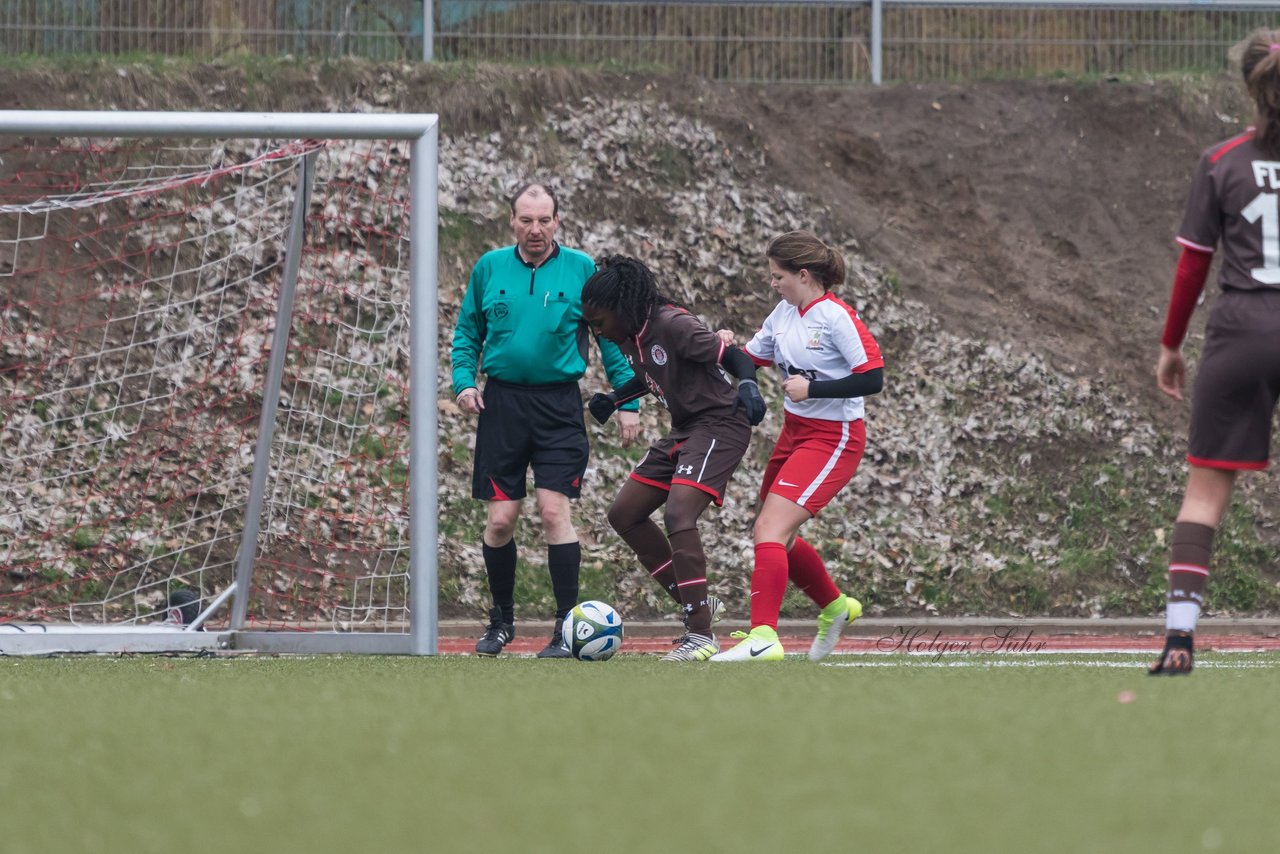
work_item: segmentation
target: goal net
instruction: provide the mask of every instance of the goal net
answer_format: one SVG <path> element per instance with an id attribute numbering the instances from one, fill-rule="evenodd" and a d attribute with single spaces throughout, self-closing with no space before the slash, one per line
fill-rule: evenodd
<path id="1" fill-rule="evenodd" d="M 435 652 L 436 126 L 435 116 L 0 112 L 0 302 L 0 652 L 151 650 L 232 647 L 280 651 Z M 411 364 L 422 391 L 411 395 Z"/>

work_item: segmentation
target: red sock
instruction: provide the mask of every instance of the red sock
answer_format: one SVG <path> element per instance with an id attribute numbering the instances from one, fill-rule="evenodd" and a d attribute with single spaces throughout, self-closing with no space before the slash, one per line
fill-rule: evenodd
<path id="1" fill-rule="evenodd" d="M 755 545 L 755 563 L 751 584 L 751 627 L 767 625 L 776 631 L 781 604 L 785 593 L 788 575 L 787 568 L 788 564 L 786 548 L 780 543 L 767 542 Z"/>
<path id="2" fill-rule="evenodd" d="M 840 593 L 827 571 L 824 563 L 814 548 L 798 536 L 788 554 L 788 572 L 790 580 L 812 600 L 819 608 L 823 608 L 837 599 Z"/>

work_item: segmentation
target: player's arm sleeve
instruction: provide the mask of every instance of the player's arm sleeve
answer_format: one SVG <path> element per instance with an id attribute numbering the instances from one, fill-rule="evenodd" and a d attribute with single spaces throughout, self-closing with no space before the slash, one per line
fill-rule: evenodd
<path id="1" fill-rule="evenodd" d="M 883 367 L 876 367 L 863 372 L 853 373 L 836 380 L 816 380 L 810 382 L 808 393 L 809 398 L 846 398 L 863 397 L 879 393 L 883 388 Z"/>
<path id="2" fill-rule="evenodd" d="M 740 380 L 749 379 L 756 380 L 756 364 L 749 355 L 735 346 L 729 346 L 723 355 L 722 363 L 726 371 L 732 376 Z"/>
<path id="3" fill-rule="evenodd" d="M 482 311 L 484 283 L 481 267 L 478 263 L 473 269 L 460 309 L 454 335 L 451 357 L 452 372 L 451 377 L 453 391 L 456 396 L 466 389 L 477 386 L 477 373 L 485 332 L 485 319 Z"/>
<path id="4" fill-rule="evenodd" d="M 616 344 L 606 339 L 594 337 L 600 350 L 603 364 L 612 388 L 617 391 L 625 387 L 631 380 L 636 379 L 636 375 Z M 625 411 L 639 411 L 638 397 L 618 407 Z"/>
<path id="5" fill-rule="evenodd" d="M 1181 346 L 1197 302 L 1207 280 L 1213 254 L 1185 247 L 1178 262 L 1166 317 L 1166 321 L 1161 341 L 1164 346 L 1175 349 Z"/>
<path id="6" fill-rule="evenodd" d="M 637 375 L 633 375 L 633 378 L 611 392 L 619 409 L 623 408 L 627 403 L 636 403 L 638 399 L 649 393 L 649 389 L 642 378 Z"/>

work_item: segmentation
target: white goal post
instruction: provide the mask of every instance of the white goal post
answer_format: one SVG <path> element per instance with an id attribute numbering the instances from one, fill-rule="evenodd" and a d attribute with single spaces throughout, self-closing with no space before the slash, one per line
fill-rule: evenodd
<path id="1" fill-rule="evenodd" d="M 233 650 L 421 654 L 437 653 L 437 242 L 438 116 L 431 114 L 0 111 L 0 654 Z"/>

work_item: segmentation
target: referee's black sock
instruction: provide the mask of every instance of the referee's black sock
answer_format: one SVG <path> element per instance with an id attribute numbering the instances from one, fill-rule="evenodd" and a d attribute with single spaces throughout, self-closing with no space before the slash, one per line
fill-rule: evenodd
<path id="1" fill-rule="evenodd" d="M 581 547 L 579 542 L 548 545 L 548 564 L 556 605 L 555 617 L 559 619 L 564 617 L 577 603 L 579 588 L 579 575 L 581 559 Z"/>
<path id="2" fill-rule="evenodd" d="M 514 538 L 503 546 L 493 547 L 482 543 L 482 553 L 486 568 L 490 590 L 494 605 L 501 609 L 504 622 L 514 624 L 514 594 L 517 557 L 517 550 Z"/>

